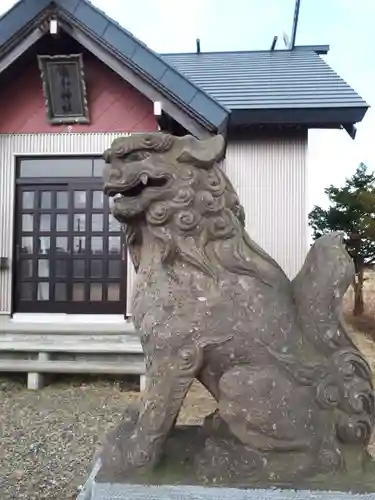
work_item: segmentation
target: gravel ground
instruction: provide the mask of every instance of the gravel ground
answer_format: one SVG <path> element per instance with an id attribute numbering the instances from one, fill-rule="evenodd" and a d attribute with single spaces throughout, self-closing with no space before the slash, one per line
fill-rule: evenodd
<path id="1" fill-rule="evenodd" d="M 129 402 L 134 402 L 141 396 L 134 385 L 114 380 L 82 379 L 65 377 L 36 392 L 26 390 L 24 380 L 2 377 L 0 381 L 0 468 L 0 500 L 22 499 L 33 500 L 75 500 L 80 485 L 84 482 L 91 467 L 93 455 L 107 433 L 119 420 L 123 410 Z M 201 422 L 203 417 L 215 409 L 215 402 L 200 385 L 192 387 L 179 420 L 185 423 Z"/>
<path id="2" fill-rule="evenodd" d="M 25 380 L 13 378 L 0 378 L 0 429 L 2 438 L 0 442 L 0 500 L 22 499 L 33 500 L 74 500 L 91 467 L 93 456 L 109 429 L 116 425 L 126 405 L 139 399 L 140 395 L 135 384 L 112 379 L 104 380 L 97 379 L 60 377 L 58 382 L 54 382 L 37 392 L 28 391 L 25 387 Z M 180 416 L 180 423 L 199 423 L 209 413 L 215 409 L 215 402 L 200 385 L 196 384 L 189 393 Z M 354 334 L 354 339 L 375 370 L 375 345 L 373 341 L 362 334 Z M 369 449 L 375 454 L 375 437 Z"/>

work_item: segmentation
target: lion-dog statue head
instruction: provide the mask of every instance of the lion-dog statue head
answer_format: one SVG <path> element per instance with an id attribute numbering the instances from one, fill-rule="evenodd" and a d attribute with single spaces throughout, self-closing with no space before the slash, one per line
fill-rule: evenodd
<path id="1" fill-rule="evenodd" d="M 105 193 L 114 199 L 112 210 L 114 217 L 126 226 L 127 242 L 136 270 L 139 265 L 137 250 L 142 244 L 142 226 L 147 225 L 148 229 L 162 246 L 162 261 L 166 263 L 178 257 L 188 262 L 213 278 L 216 272 L 206 253 L 207 244 L 225 240 L 230 243 L 225 251 L 214 244 L 214 250 L 221 265 L 233 272 L 256 275 L 256 257 L 250 260 L 243 257 L 241 250 L 244 239 L 249 240 L 244 230 L 245 217 L 243 208 L 231 183 L 218 164 L 223 157 L 225 149 L 225 139 L 220 135 L 204 140 L 198 140 L 191 136 L 177 137 L 164 133 L 139 134 L 115 139 L 109 149 L 104 152 L 104 160 L 109 164 L 104 173 Z M 262 255 L 263 259 L 272 260 L 253 242 L 247 242 L 255 253 Z"/>

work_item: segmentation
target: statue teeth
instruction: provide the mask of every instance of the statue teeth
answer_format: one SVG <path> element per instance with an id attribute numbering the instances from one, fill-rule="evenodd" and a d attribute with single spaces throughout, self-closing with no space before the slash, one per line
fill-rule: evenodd
<path id="1" fill-rule="evenodd" d="M 148 178 L 147 174 L 143 173 L 145 174 L 141 174 L 140 178 L 140 182 L 145 185 L 147 185 L 148 179 Z"/>
<path id="2" fill-rule="evenodd" d="M 121 196 L 121 193 L 116 193 L 113 197 L 113 199 L 116 199 L 121 198 L 122 194 Z"/>

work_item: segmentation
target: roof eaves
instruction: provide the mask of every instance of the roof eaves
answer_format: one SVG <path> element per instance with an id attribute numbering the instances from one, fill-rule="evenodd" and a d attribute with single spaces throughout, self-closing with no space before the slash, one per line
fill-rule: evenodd
<path id="1" fill-rule="evenodd" d="M 330 49 L 329 45 L 300 45 L 296 46 L 295 46 L 293 50 L 298 51 L 309 51 L 314 52 L 318 55 L 327 55 Z"/>
<path id="2" fill-rule="evenodd" d="M 233 111 L 231 117 L 231 124 L 239 126 L 257 125 L 294 124 L 310 126 L 313 124 L 320 124 L 321 128 L 340 128 L 344 125 L 353 125 L 362 121 L 367 111 L 366 107 L 357 106 L 350 108 L 343 107 L 327 108 L 318 107 L 310 108 L 296 108 L 284 109 L 280 108 L 268 109 L 241 109 Z"/>
<path id="3" fill-rule="evenodd" d="M 192 112 L 196 119 L 211 128 L 220 129 L 227 120 L 230 111 L 173 67 L 128 31 L 87 0 L 56 0 L 57 5 L 74 18 L 82 27 L 87 29 L 90 33 L 109 46 L 135 71 L 142 74 L 146 78 L 164 94 Z"/>
<path id="4" fill-rule="evenodd" d="M 360 101 L 361 102 L 356 103 L 357 108 L 358 106 L 362 107 L 367 110 L 370 106 L 369 105 L 354 89 L 351 85 L 338 74 L 326 60 L 318 55 L 316 55 L 316 56 L 327 69 L 336 76 L 338 80 L 339 80 L 348 87 L 351 91 Z"/>

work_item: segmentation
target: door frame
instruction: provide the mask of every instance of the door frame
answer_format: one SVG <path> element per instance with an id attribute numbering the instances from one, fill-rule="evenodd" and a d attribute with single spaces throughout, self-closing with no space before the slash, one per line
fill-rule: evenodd
<path id="1" fill-rule="evenodd" d="M 70 303 L 69 310 L 67 313 L 66 303 L 61 302 L 61 311 L 55 306 L 52 311 L 48 311 L 48 304 L 44 301 L 41 309 L 35 307 L 35 301 L 31 301 L 30 310 L 17 311 L 17 285 L 19 284 L 17 267 L 18 263 L 17 252 L 17 246 L 20 236 L 20 226 L 21 222 L 19 206 L 19 186 L 29 186 L 36 185 L 40 186 L 44 185 L 53 187 L 53 189 L 58 190 L 58 186 L 66 186 L 74 184 L 77 188 L 80 186 L 101 189 L 102 185 L 99 177 L 84 178 L 78 177 L 19 178 L 20 161 L 27 159 L 62 159 L 66 158 L 73 159 L 82 159 L 86 158 L 91 159 L 101 159 L 101 154 L 44 154 L 15 154 L 15 188 L 13 221 L 13 233 L 12 237 L 13 241 L 12 276 L 12 307 L 11 314 L 28 314 L 32 313 L 41 314 L 45 313 L 50 314 L 85 315 L 89 316 L 95 314 L 91 311 L 85 310 L 84 303 L 77 302 L 76 304 Z M 120 282 L 120 295 L 123 306 L 123 312 L 119 313 L 116 309 L 118 302 L 114 302 L 112 311 L 110 302 L 106 302 L 107 307 L 105 312 L 97 313 L 104 316 L 121 316 L 126 320 L 129 316 L 127 313 L 127 293 L 128 271 L 127 253 L 125 247 L 122 245 L 121 253 L 122 269 L 122 273 L 124 277 Z"/>

